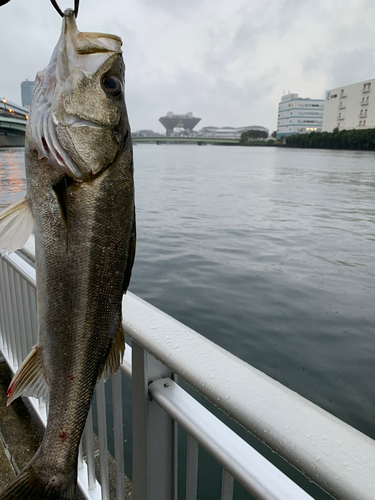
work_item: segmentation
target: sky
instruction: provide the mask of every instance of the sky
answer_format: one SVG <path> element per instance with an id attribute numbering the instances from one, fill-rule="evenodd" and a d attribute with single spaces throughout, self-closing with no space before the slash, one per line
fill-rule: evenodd
<path id="1" fill-rule="evenodd" d="M 132 130 L 149 129 L 160 132 L 166 132 L 158 120 L 169 111 L 180 114 L 192 111 L 194 115 L 201 118 L 196 130 L 206 126 L 226 126 L 239 127 L 253 125 L 266 126 L 271 132 L 276 130 L 278 104 L 284 92 L 298 93 L 300 97 L 323 98 L 327 89 L 358 82 L 375 77 L 375 2 L 369 0 L 140 0 L 81 0 L 77 23 L 79 30 L 112 33 L 122 37 L 126 73 L 125 96 Z M 61 19 L 48 0 L 12 0 L 0 9 L 0 96 L 21 105 L 20 82 L 26 79 L 33 80 L 36 73 L 47 65 L 60 33 Z M 73 0 L 58 0 L 61 9 L 74 6 Z"/>

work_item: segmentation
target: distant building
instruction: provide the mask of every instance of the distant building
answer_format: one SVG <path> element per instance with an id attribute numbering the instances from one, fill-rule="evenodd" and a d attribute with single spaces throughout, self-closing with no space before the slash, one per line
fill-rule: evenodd
<path id="1" fill-rule="evenodd" d="M 325 101 L 321 99 L 298 98 L 298 94 L 289 94 L 282 96 L 281 101 L 278 106 L 277 139 L 282 137 L 296 134 L 307 133 L 314 131 L 322 131 L 323 116 Z"/>
<path id="2" fill-rule="evenodd" d="M 136 132 L 133 132 L 132 135 L 134 137 L 152 137 L 161 136 L 162 134 L 155 132 L 152 130 L 147 129 L 143 129 Z"/>
<path id="3" fill-rule="evenodd" d="M 375 93 L 375 78 L 361 82 L 329 90 L 326 92 L 323 121 L 323 131 L 332 132 L 334 128 L 338 128 L 342 130 L 375 128 L 375 97 L 371 98 L 371 93 Z M 372 107 L 369 103 L 372 102 Z"/>
<path id="4" fill-rule="evenodd" d="M 33 81 L 26 80 L 21 83 L 21 94 L 22 106 L 27 108 L 30 109 L 33 91 L 34 89 L 34 81 Z"/>
<path id="5" fill-rule="evenodd" d="M 166 116 L 160 118 L 159 120 L 166 129 L 166 135 L 169 136 L 173 134 L 174 128 L 180 128 L 184 129 L 187 133 L 191 133 L 193 129 L 202 118 L 193 117 L 193 113 L 189 112 L 184 115 L 177 115 L 172 112 L 168 112 Z"/>
<path id="6" fill-rule="evenodd" d="M 203 137 L 212 138 L 224 138 L 239 139 L 242 133 L 248 130 L 257 130 L 261 131 L 266 132 L 268 137 L 269 131 L 267 128 L 260 126 L 252 125 L 254 126 L 241 127 L 237 128 L 233 127 L 218 127 L 210 126 L 204 127 L 199 131 L 199 135 Z"/>

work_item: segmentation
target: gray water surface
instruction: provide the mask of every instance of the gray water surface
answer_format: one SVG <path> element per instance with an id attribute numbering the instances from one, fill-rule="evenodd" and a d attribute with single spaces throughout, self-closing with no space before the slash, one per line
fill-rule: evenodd
<path id="1" fill-rule="evenodd" d="M 130 290 L 254 366 L 375 439 L 375 339 L 374 324 L 375 270 L 375 152 L 361 152 L 245 147 L 159 145 L 134 146 L 137 220 L 137 253 Z M 0 208 L 21 198 L 25 190 L 23 149 L 0 150 Z"/>

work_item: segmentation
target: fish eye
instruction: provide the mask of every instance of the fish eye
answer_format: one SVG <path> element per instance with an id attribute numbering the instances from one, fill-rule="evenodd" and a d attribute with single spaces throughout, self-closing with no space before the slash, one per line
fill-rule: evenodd
<path id="1" fill-rule="evenodd" d="M 102 78 L 102 85 L 103 89 L 106 93 L 108 95 L 112 97 L 118 97 L 122 92 L 122 84 L 120 80 L 116 77 L 107 75 Z"/>

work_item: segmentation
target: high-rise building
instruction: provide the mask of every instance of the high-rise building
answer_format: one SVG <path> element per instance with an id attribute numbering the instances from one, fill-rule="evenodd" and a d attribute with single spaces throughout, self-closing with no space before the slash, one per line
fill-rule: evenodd
<path id="1" fill-rule="evenodd" d="M 282 97 L 278 107 L 277 138 L 278 139 L 282 137 L 296 134 L 307 133 L 314 131 L 322 131 L 323 114 L 325 101 L 322 99 L 298 98 L 298 94 L 292 94 L 288 93 Z"/>
<path id="2" fill-rule="evenodd" d="M 375 91 L 375 78 L 357 83 L 333 89 L 326 91 L 323 121 L 323 131 L 332 132 L 335 127 L 340 130 L 361 129 L 375 128 L 375 98 L 371 97 L 371 93 Z M 370 105 L 372 98 L 374 102 Z"/>
<path id="3" fill-rule="evenodd" d="M 21 94 L 22 106 L 26 107 L 26 108 L 30 109 L 31 101 L 34 88 L 34 81 L 30 81 L 26 79 L 26 80 L 21 83 Z"/>

